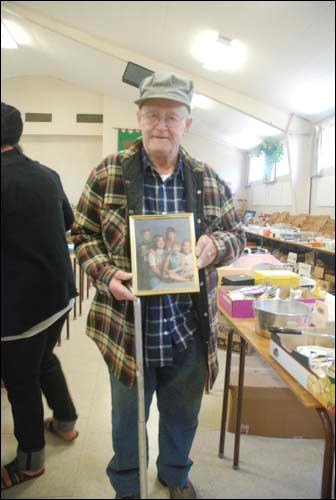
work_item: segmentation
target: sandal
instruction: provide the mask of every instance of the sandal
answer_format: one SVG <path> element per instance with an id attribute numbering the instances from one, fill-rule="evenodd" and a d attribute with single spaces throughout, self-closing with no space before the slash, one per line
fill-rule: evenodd
<path id="1" fill-rule="evenodd" d="M 37 474 L 31 475 L 26 473 L 18 468 L 17 459 L 14 459 L 13 461 L 6 465 L 1 468 L 1 490 L 5 490 L 29 480 L 36 478 L 42 475 L 45 471 L 44 466 Z M 6 484 L 10 481 L 10 485 Z M 5 482 L 5 475 L 7 476 Z"/>
<path id="2" fill-rule="evenodd" d="M 58 430 L 54 428 L 54 419 L 51 417 L 45 420 L 44 423 L 45 430 L 46 430 L 60 438 L 66 441 L 70 442 L 74 440 L 78 437 L 79 433 L 78 431 L 75 431 L 75 435 L 74 435 L 70 438 L 66 436 L 66 431 L 63 432 Z"/>

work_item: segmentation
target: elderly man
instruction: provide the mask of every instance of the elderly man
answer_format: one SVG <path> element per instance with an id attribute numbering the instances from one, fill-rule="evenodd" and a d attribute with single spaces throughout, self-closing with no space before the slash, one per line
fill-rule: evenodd
<path id="1" fill-rule="evenodd" d="M 200 293 L 146 297 L 142 300 L 145 371 L 145 402 L 147 419 L 154 391 L 156 392 L 159 414 L 159 455 L 157 461 L 158 479 L 162 485 L 168 486 L 171 498 L 197 498 L 192 484 L 188 478 L 192 462 L 189 455 L 195 434 L 205 381 L 209 377 L 210 387 L 214 383 L 218 369 L 216 353 L 216 266 L 228 265 L 239 256 L 244 248 L 245 236 L 234 210 L 231 193 L 225 184 L 208 165 L 191 157 L 180 144 L 191 125 L 190 109 L 194 83 L 177 75 L 155 73 L 141 82 L 137 117 L 143 136 L 127 150 L 108 157 L 94 170 L 88 180 L 79 203 L 73 233 L 77 256 L 80 263 L 95 285 L 96 293 L 88 318 L 87 334 L 96 342 L 109 368 L 112 393 L 112 429 L 114 456 L 106 469 L 117 498 L 139 498 L 139 467 L 138 460 L 136 374 L 132 294 L 125 284 L 132 278 L 130 269 L 129 232 L 128 215 L 190 212 L 194 214 L 200 284 Z"/>

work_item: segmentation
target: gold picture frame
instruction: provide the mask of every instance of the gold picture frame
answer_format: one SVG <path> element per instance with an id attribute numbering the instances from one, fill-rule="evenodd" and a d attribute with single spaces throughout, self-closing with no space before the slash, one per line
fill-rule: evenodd
<path id="1" fill-rule="evenodd" d="M 130 239 L 133 291 L 134 295 L 141 296 L 170 294 L 193 293 L 199 292 L 199 280 L 195 247 L 195 240 L 194 219 L 192 213 L 179 213 L 177 214 L 155 215 L 137 215 L 129 217 L 130 225 Z"/>

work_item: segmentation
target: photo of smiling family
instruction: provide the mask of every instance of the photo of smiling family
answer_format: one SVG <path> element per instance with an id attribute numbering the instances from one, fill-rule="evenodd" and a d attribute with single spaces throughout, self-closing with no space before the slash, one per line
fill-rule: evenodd
<path id="1" fill-rule="evenodd" d="M 190 293 L 199 291 L 198 271 L 196 262 L 194 225 L 193 214 L 185 213 L 181 214 L 130 216 L 131 259 L 132 263 L 133 287 L 135 295 L 154 295 L 170 293 Z"/>

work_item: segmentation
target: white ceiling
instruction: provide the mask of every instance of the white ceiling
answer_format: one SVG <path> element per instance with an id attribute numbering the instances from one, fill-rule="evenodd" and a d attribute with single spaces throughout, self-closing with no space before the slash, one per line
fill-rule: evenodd
<path id="1" fill-rule="evenodd" d="M 321 81 L 334 83 L 335 44 L 334 39 L 334 2 L 326 1 L 271 1 L 243 2 L 237 1 L 190 2 L 178 1 L 94 1 L 18 1 L 4 2 L 3 18 L 11 19 L 24 28 L 32 38 L 32 45 L 22 46 L 17 50 L 2 49 L 2 79 L 20 76 L 50 76 L 63 79 L 120 99 L 135 101 L 138 90 L 121 82 L 121 78 L 129 55 L 147 60 L 149 69 L 155 70 L 163 64 L 235 92 L 243 98 L 250 98 L 289 114 L 293 114 L 314 122 L 334 113 L 334 91 L 323 96 L 326 102 L 314 113 L 300 109 L 295 98 L 295 91 L 301 84 Z M 235 143 L 232 137 L 242 133 L 254 135 L 258 138 L 281 132 L 268 125 L 216 101 L 208 112 L 195 107 L 193 113 L 195 130 L 221 142 L 227 140 Z M 190 48 L 194 36 L 204 29 L 218 30 L 224 37 L 241 40 L 246 46 L 248 53 L 246 63 L 242 69 L 234 73 L 212 72 L 206 70 L 191 57 Z"/>

